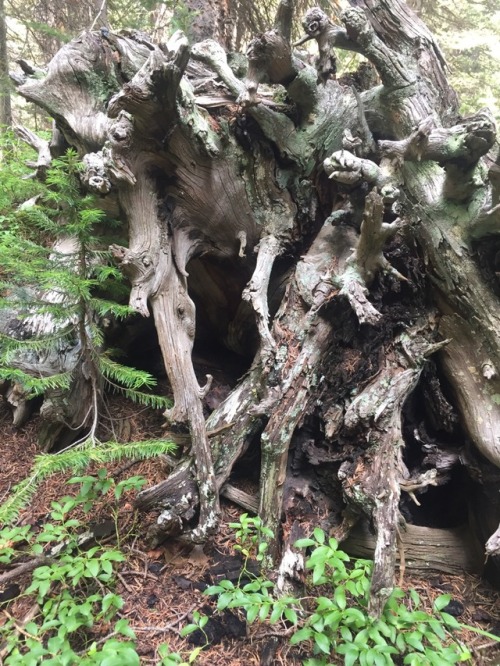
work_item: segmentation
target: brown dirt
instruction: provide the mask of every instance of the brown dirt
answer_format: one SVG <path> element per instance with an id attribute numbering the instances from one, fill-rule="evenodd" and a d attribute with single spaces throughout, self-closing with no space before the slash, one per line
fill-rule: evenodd
<path id="1" fill-rule="evenodd" d="M 190 621 L 193 611 L 211 612 L 214 604 L 195 586 L 210 580 L 210 571 L 214 563 L 233 553 L 231 532 L 226 523 L 236 521 L 242 510 L 223 500 L 223 523 L 217 538 L 202 550 L 171 542 L 152 549 L 145 538 L 148 522 L 153 522 L 154 517 L 135 516 L 131 503 L 132 497 L 129 493 L 119 504 L 116 519 L 126 560 L 119 567 L 116 590 L 126 602 L 120 614 L 129 620 L 137 635 L 137 649 L 143 664 L 158 664 L 157 648 L 164 642 L 187 658 L 195 646 L 179 635 L 180 629 Z M 500 596 L 478 577 L 470 575 L 452 576 L 431 572 L 426 578 L 407 575 L 403 587 L 416 589 L 429 609 L 435 597 L 446 592 L 465 607 L 459 621 L 500 635 Z M 240 638 L 223 638 L 220 643 L 206 647 L 195 661 L 202 666 L 251 666 L 265 663 L 271 665 L 302 664 L 299 649 L 289 647 L 285 625 L 272 627 L 255 624 L 246 630 L 246 635 Z M 0 472 L 0 498 L 5 499 L 15 484 L 28 475 L 36 451 L 37 416 L 19 431 L 11 427 L 9 409 L 0 402 L 0 426 L 3 436 Z M 130 441 L 162 436 L 161 415 L 116 397 L 111 400 L 101 437 L 106 440 L 120 432 Z M 33 500 L 20 516 L 20 523 L 41 527 L 49 511 L 52 500 L 75 491 L 75 487 L 64 484 L 71 474 L 57 474 L 43 483 Z M 152 484 L 163 478 L 162 466 L 156 459 L 137 463 L 123 462 L 107 466 L 117 480 L 140 474 Z M 464 632 L 462 638 L 474 650 L 475 664 L 500 664 L 500 649 L 486 638 L 472 632 Z M 9 615 L 21 620 L 34 605 L 29 597 L 22 596 L 6 604 L 0 605 L 0 627 Z M 105 498 L 91 516 L 79 515 L 82 520 L 98 521 L 112 516 L 114 505 L 112 496 Z M 104 640 L 113 628 L 103 624 L 95 628 L 94 640 Z M 29 583 L 29 574 L 17 581 L 23 590 Z M 267 651 L 271 656 L 269 661 L 264 661 L 263 655 Z M 116 538 L 112 535 L 107 537 L 113 543 Z M 95 473 L 97 469 L 90 469 L 85 473 Z"/>

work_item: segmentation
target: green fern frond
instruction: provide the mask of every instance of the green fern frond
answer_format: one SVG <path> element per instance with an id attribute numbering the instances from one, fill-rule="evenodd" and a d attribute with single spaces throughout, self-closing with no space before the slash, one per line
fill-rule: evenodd
<path id="1" fill-rule="evenodd" d="M 121 443 L 114 441 L 110 441 L 96 445 L 92 441 L 88 440 L 77 448 L 55 454 L 41 454 L 35 457 L 35 466 L 42 465 L 50 474 L 83 468 L 92 463 L 105 464 L 119 461 L 125 458 L 144 459 L 168 453 L 172 453 L 175 449 L 175 444 L 169 441 L 156 439 L 130 443 Z"/>
<path id="2" fill-rule="evenodd" d="M 41 318 L 47 315 L 55 322 L 68 322 L 76 317 L 80 312 L 78 302 L 63 300 L 59 303 L 54 303 L 38 301 L 33 308 L 31 308 L 18 317 L 20 319 L 31 317 Z M 61 334 L 66 334 L 67 329 L 65 327 Z M 61 329 L 60 325 L 57 329 Z"/>
<path id="3" fill-rule="evenodd" d="M 92 343 L 94 349 L 102 349 L 105 343 L 104 334 L 102 328 L 94 322 L 88 322 L 87 325 L 88 336 Z"/>
<path id="4" fill-rule="evenodd" d="M 102 263 L 94 267 L 93 273 L 100 284 L 103 284 L 110 280 L 116 281 L 114 280 L 123 281 L 123 273 L 115 266 Z M 103 262 L 108 258 L 109 252 L 92 251 L 92 258 L 100 260 L 98 261 Z"/>
<path id="5" fill-rule="evenodd" d="M 35 340 L 33 345 L 27 346 L 9 344 L 8 347 L 2 345 L 0 356 L 0 364 L 7 366 L 18 367 L 23 365 L 27 358 L 32 359 L 32 365 L 36 364 L 36 359 L 46 358 L 50 355 L 57 356 L 60 352 L 62 348 L 60 341 L 56 340 L 49 342 Z"/>
<path id="6" fill-rule="evenodd" d="M 112 441 L 97 445 L 88 440 L 77 448 L 56 454 L 41 454 L 35 457 L 31 475 L 16 485 L 10 496 L 0 507 L 0 523 L 5 525 L 13 523 L 17 518 L 20 512 L 33 496 L 42 481 L 53 474 L 69 471 L 73 473 L 85 468 L 91 463 L 103 464 L 120 461 L 125 458 L 141 460 L 165 454 L 172 454 L 176 447 L 172 442 L 164 440 L 150 440 L 125 444 Z"/>
<path id="7" fill-rule="evenodd" d="M 37 395 L 43 395 L 48 390 L 69 390 L 71 383 L 73 374 L 72 371 L 68 371 L 40 378 L 32 378 L 31 384 L 28 384 L 28 389 L 30 393 L 30 397 L 33 397 Z"/>
<path id="8" fill-rule="evenodd" d="M 103 220 L 106 214 L 103 210 L 94 207 L 92 208 L 85 208 L 79 212 L 80 222 L 86 227 L 91 227 Z M 92 202 L 91 198 L 86 200 L 82 202 L 84 207 L 86 205 L 89 206 Z"/>
<path id="9" fill-rule="evenodd" d="M 97 286 L 97 280 L 90 278 L 83 278 L 73 271 L 69 270 L 67 266 L 63 266 L 52 270 L 45 270 L 39 281 L 40 290 L 43 291 L 57 292 L 71 300 L 75 299 L 82 298 L 86 301 L 90 300 L 92 287 Z"/>
<path id="10" fill-rule="evenodd" d="M 43 232 L 56 236 L 59 230 L 57 221 L 53 219 L 46 213 L 45 209 L 38 205 L 37 205 L 19 210 L 18 216 L 24 225 L 33 227 Z M 53 199 L 55 196 L 57 199 L 57 192 L 47 194 L 47 198 Z"/>

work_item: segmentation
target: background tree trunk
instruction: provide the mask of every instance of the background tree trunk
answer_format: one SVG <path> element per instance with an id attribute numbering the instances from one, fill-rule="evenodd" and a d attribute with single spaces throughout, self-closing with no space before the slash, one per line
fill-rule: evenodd
<path id="1" fill-rule="evenodd" d="M 9 64 L 7 48 L 7 34 L 6 17 L 4 4 L 4 0 L 0 0 L 0 125 L 10 126 L 12 121 L 9 73 Z"/>

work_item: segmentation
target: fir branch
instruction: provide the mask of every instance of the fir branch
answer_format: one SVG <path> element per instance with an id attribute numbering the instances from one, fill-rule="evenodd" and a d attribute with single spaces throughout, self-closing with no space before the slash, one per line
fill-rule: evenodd
<path id="1" fill-rule="evenodd" d="M 89 306 L 101 317 L 112 315 L 118 319 L 123 319 L 136 313 L 129 305 L 123 305 L 107 300 L 93 297 L 89 301 Z"/>
<path id="2" fill-rule="evenodd" d="M 68 371 L 51 375 L 44 377 L 35 377 L 20 369 L 13 367 L 7 368 L 0 368 L 0 379 L 9 381 L 18 384 L 26 391 L 28 399 L 41 395 L 50 389 L 64 390 L 68 390 L 71 384 L 72 375 L 72 371 Z"/>
<path id="3" fill-rule="evenodd" d="M 45 354 L 48 352 L 60 350 L 63 346 L 74 345 L 74 337 L 75 327 L 74 325 L 60 332 L 56 335 L 50 334 L 24 339 L 17 339 L 0 332 L 0 343 L 2 350 L 2 355 L 0 358 L 4 365 L 8 363 L 11 354 L 19 355 L 27 352 Z"/>
<path id="4" fill-rule="evenodd" d="M 42 302 L 38 301 L 35 307 L 32 307 L 28 313 L 24 313 L 20 319 L 31 319 L 35 317 L 38 319 L 45 316 L 50 317 L 54 322 L 59 324 L 58 328 L 63 336 L 68 330 L 66 327 L 70 321 L 72 323 L 79 313 L 78 302 L 61 300 L 60 302 Z M 52 297 L 56 298 L 56 292 L 54 292 Z M 63 329 L 63 323 L 65 327 Z"/>
<path id="5" fill-rule="evenodd" d="M 94 322 L 88 322 L 87 325 L 88 334 L 94 348 L 95 349 L 102 349 L 104 345 L 104 334 L 102 329 Z"/>
<path id="6" fill-rule="evenodd" d="M 174 443 L 164 440 L 150 440 L 125 444 L 112 441 L 95 446 L 88 440 L 77 448 L 56 454 L 41 454 L 35 457 L 31 475 L 16 485 L 8 499 L 0 507 L 0 524 L 10 524 L 16 521 L 20 512 L 33 496 L 41 482 L 53 474 L 70 471 L 72 473 L 82 470 L 92 463 L 103 464 L 117 462 L 125 458 L 129 458 L 141 460 L 165 454 L 172 454 L 176 448 Z"/>
<path id="7" fill-rule="evenodd" d="M 101 263 L 93 266 L 93 273 L 100 284 L 104 284 L 110 281 L 123 281 L 123 275 L 117 267 L 107 264 Z M 94 261 L 104 262 L 108 257 L 110 251 L 102 252 L 93 250 L 91 254 Z M 132 308 L 129 309 L 132 313 Z"/>
<path id="8" fill-rule="evenodd" d="M 86 228 L 91 227 L 103 220 L 105 216 L 105 212 L 103 210 L 95 208 L 86 208 L 80 211 L 79 216 L 81 224 Z M 82 203 L 90 206 L 91 200 L 87 199 L 87 200 Z"/>
<path id="9" fill-rule="evenodd" d="M 120 393 L 129 399 L 136 403 L 156 409 L 168 409 L 172 407 L 172 401 L 165 397 L 154 394 L 150 394 L 135 390 L 125 388 L 112 384 L 114 390 Z M 111 384 L 108 380 L 107 384 Z"/>
<path id="10" fill-rule="evenodd" d="M 106 380 L 111 384 L 115 382 L 127 389 L 131 389 L 136 390 L 143 387 L 151 388 L 157 384 L 156 380 L 150 373 L 123 365 L 110 359 L 108 355 L 104 354 L 97 357 L 96 361 L 100 371 Z"/>
<path id="11" fill-rule="evenodd" d="M 97 371 L 86 377 L 92 391 L 91 404 L 85 406 L 92 417 L 92 428 L 84 437 L 93 443 L 99 419 L 98 393 L 101 379 L 114 390 L 143 405 L 164 409 L 172 406 L 167 399 L 148 392 L 157 383 L 153 375 L 120 364 L 101 352 L 105 344 L 104 334 L 97 321 L 107 316 L 122 320 L 132 314 L 130 307 L 122 304 L 123 296 L 115 297 L 118 289 L 129 289 L 124 285 L 122 274 L 110 260 L 109 250 L 103 250 L 103 240 L 95 232 L 96 224 L 103 219 L 102 211 L 96 208 L 93 199 L 82 195 L 78 174 L 82 167 L 75 151 L 70 151 L 63 157 L 53 160 L 37 201 L 14 213 L 10 212 L 8 223 L 11 228 L 3 233 L 0 227 L 0 248 L 1 282 L 6 298 L 0 300 L 0 305 L 9 319 L 16 319 L 19 325 L 13 328 L 11 339 L 0 338 L 0 377 L 21 385 L 29 398 L 51 389 L 63 392 L 70 390 L 74 364 L 90 360 Z M 48 370 L 40 371 L 40 361 L 49 356 L 61 360 L 60 367 L 66 371 L 49 376 Z M 29 496 L 33 484 L 28 480 L 19 488 L 20 496 Z M 50 369 L 57 364 L 51 360 L 45 367 Z M 82 442 L 76 441 L 72 446 L 76 449 Z M 70 427 L 71 415 L 66 415 Z M 16 336 L 29 338 L 19 341 Z"/>

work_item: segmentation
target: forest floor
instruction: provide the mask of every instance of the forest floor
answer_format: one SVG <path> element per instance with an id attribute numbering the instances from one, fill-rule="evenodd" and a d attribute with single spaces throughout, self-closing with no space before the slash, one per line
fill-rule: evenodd
<path id="1" fill-rule="evenodd" d="M 242 509 L 223 499 L 221 528 L 216 539 L 206 546 L 193 548 L 173 541 L 152 548 L 147 538 L 148 521 L 153 524 L 154 517 L 137 516 L 132 507 L 132 494 L 127 492 L 115 506 L 112 498 L 104 499 L 91 514 L 76 516 L 83 520 L 104 525 L 112 519 L 112 532 L 102 539 L 115 546 L 119 533 L 120 547 L 126 558 L 117 568 L 116 590 L 124 600 L 121 616 L 127 618 L 137 637 L 137 650 L 143 664 L 159 664 L 158 647 L 165 643 L 187 661 L 195 646 L 206 642 L 195 634 L 183 639 L 179 633 L 182 627 L 190 622 L 194 611 L 210 615 L 215 611 L 215 603 L 201 592 L 207 585 L 224 576 L 224 571 L 241 566 L 234 548 L 234 535 L 227 523 L 237 521 Z M 272 626 L 255 623 L 249 627 L 237 614 L 226 612 L 221 616 L 215 615 L 206 629 L 210 641 L 194 662 L 204 666 L 235 666 L 301 664 L 306 656 L 299 647 L 290 647 L 285 624 Z M 477 576 L 470 575 L 454 576 L 430 572 L 423 578 L 406 571 L 403 587 L 416 589 L 428 610 L 438 594 L 449 593 L 454 601 L 459 621 L 500 636 L 500 595 Z M 0 402 L 0 431 L 2 435 L 2 462 L 0 466 L 0 501 L 4 500 L 15 485 L 28 475 L 37 449 L 36 439 L 38 416 L 33 417 L 23 429 L 15 430 L 11 424 L 11 415 L 5 403 Z M 109 405 L 107 429 L 100 436 L 110 439 L 115 435 L 130 442 L 163 436 L 161 413 L 135 406 L 119 398 L 113 398 Z M 65 483 L 73 474 L 56 474 L 43 482 L 32 502 L 21 513 L 19 524 L 29 524 L 40 530 L 49 515 L 51 501 L 75 492 L 75 487 Z M 117 481 L 135 475 L 143 475 L 150 486 L 166 476 L 159 459 L 141 462 L 128 461 L 107 465 L 108 471 Z M 9 616 L 21 622 L 33 606 L 33 599 L 21 593 L 30 584 L 30 573 L 15 581 L 20 589 L 20 596 L 2 603 L 2 588 L 0 584 L 0 629 Z M 491 640 L 471 632 L 464 632 L 462 638 L 473 650 L 476 664 L 500 664 L 500 649 Z M 93 640 L 104 642 L 112 629 L 111 625 L 103 623 L 94 627 Z M 95 474 L 98 468 L 89 468 L 84 474 Z M 250 493 L 253 489 L 247 485 L 243 489 Z"/>

